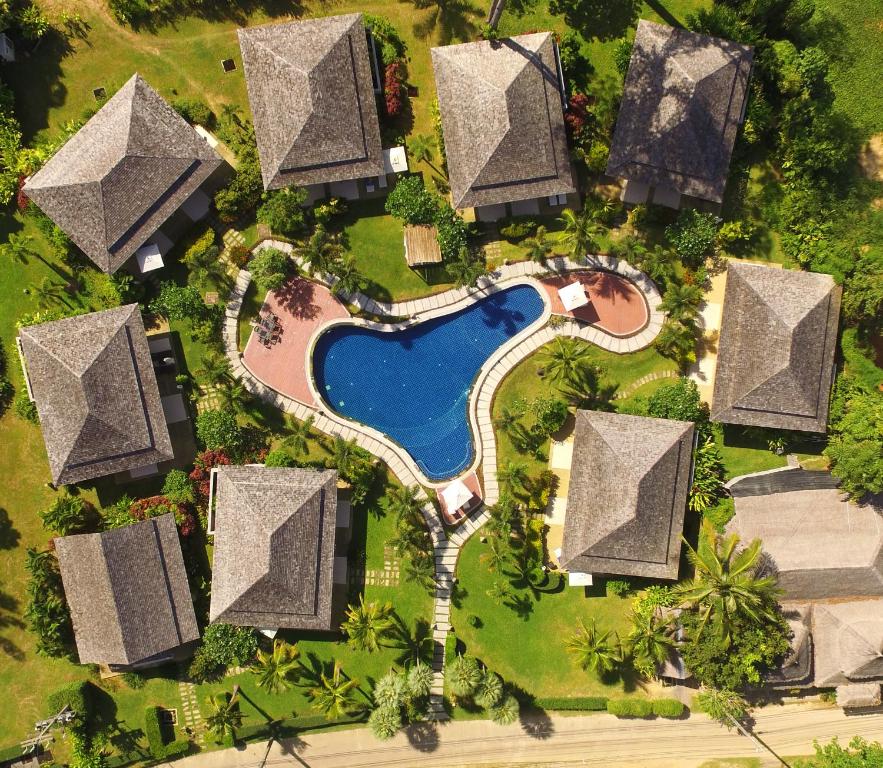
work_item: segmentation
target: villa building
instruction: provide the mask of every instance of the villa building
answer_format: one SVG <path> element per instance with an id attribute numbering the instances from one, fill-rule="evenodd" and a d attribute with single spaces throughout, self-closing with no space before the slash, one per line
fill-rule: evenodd
<path id="1" fill-rule="evenodd" d="M 157 465 L 175 460 L 170 438 L 165 409 L 179 410 L 180 394 L 161 397 L 138 304 L 131 305 L 21 328 L 18 340 L 28 393 L 37 408 L 53 481 L 57 484 L 76 483 L 120 472 L 139 475 L 159 471 Z"/>
<path id="2" fill-rule="evenodd" d="M 691 476 L 694 427 L 693 423 L 613 413 L 579 410 L 576 416 L 563 525 L 563 539 L 559 558 L 560 567 L 571 573 L 615 575 L 662 579 L 676 579 L 678 575 L 683 523 Z"/>
<path id="3" fill-rule="evenodd" d="M 835 371 L 834 360 L 841 290 L 829 275 L 731 261 L 728 267 L 711 411 L 712 420 L 726 423 L 821 433 L 826 431 L 830 392 Z"/>
<path id="4" fill-rule="evenodd" d="M 480 41 L 431 49 L 453 205 L 456 209 L 475 208 L 476 219 L 493 221 L 506 215 L 534 214 L 566 204 L 566 196 L 575 192 L 563 114 L 565 102 L 563 80 L 554 35 L 547 32 L 516 36 L 498 41 Z"/>
<path id="5" fill-rule="evenodd" d="M 380 82 L 362 15 L 358 13 L 240 29 L 238 34 L 264 185 L 267 190 L 296 185 L 307 188 L 313 200 L 329 195 L 351 199 L 359 196 L 367 186 L 386 176 L 375 97 Z"/>
<path id="6" fill-rule="evenodd" d="M 168 514 L 100 533 L 75 535 L 54 539 L 66 600 L 70 610 L 80 663 L 105 664 L 115 671 L 153 666 L 188 655 L 188 644 L 199 639 L 200 635 L 194 611 L 174 516 Z"/>
<path id="7" fill-rule="evenodd" d="M 143 261 L 153 259 L 171 249 L 172 238 L 160 230 L 161 226 L 175 235 L 206 215 L 211 201 L 201 188 L 210 185 L 210 179 L 223 161 L 198 133 L 136 73 L 24 186 L 24 192 L 104 272 L 113 273 L 125 265 L 143 246 L 147 249 L 140 265 L 131 271 L 146 271 Z"/>
<path id="8" fill-rule="evenodd" d="M 877 502 L 857 505 L 846 500 L 829 474 L 794 469 L 743 479 L 731 487 L 735 502 L 735 514 L 726 532 L 738 534 L 743 542 L 761 538 L 767 567 L 776 573 L 779 587 L 783 589 L 783 612 L 792 630 L 791 650 L 781 666 L 766 676 L 767 684 L 784 689 L 836 687 L 838 704 L 848 709 L 880 705 L 883 679 L 883 511 Z"/>
<path id="9" fill-rule="evenodd" d="M 209 529 L 215 540 L 210 614 L 210 621 L 256 627 L 272 635 L 279 628 L 327 631 L 334 629 L 334 585 L 346 586 L 346 549 L 350 524 L 350 506 L 347 498 L 339 496 L 337 472 L 295 468 L 272 468 L 259 465 L 217 467 L 212 472 Z"/>
<path id="10" fill-rule="evenodd" d="M 607 175 L 625 180 L 622 200 L 633 205 L 648 202 L 679 208 L 684 196 L 697 207 L 722 204 L 734 142 L 745 115 L 748 85 L 753 61 L 753 48 L 733 42 L 642 20 L 638 24 L 606 170 Z"/>

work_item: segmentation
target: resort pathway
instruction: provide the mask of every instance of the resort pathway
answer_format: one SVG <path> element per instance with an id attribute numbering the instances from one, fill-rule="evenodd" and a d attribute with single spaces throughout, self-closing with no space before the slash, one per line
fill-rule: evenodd
<path id="1" fill-rule="evenodd" d="M 302 421 L 313 415 L 315 428 L 329 435 L 353 441 L 383 461 L 405 486 L 417 486 L 434 549 L 436 577 L 433 628 L 433 683 L 430 695 L 429 718 L 440 722 L 450 718 L 444 707 L 445 644 L 450 628 L 450 612 L 455 569 L 460 548 L 489 518 L 488 509 L 499 500 L 499 486 L 496 473 L 496 447 L 491 411 L 494 393 L 505 376 L 526 357 L 557 336 L 577 337 L 616 353 L 632 352 L 650 345 L 660 331 L 664 319 L 659 292 L 651 280 L 626 262 L 603 256 L 588 256 L 581 264 L 561 256 L 547 261 L 545 265 L 527 261 L 504 266 L 480 280 L 478 288 L 460 288 L 417 300 L 389 303 L 377 301 L 360 293 L 342 295 L 343 300 L 374 316 L 427 320 L 447 312 L 453 306 L 468 299 L 476 301 L 511 284 L 541 275 L 600 269 L 626 277 L 640 291 L 647 304 L 646 325 L 632 336 L 615 336 L 599 328 L 570 319 L 523 333 L 496 351 L 480 369 L 469 404 L 469 418 L 478 442 L 484 481 L 484 506 L 465 519 L 448 537 L 435 508 L 423 487 L 431 484 L 402 448 L 374 429 L 346 420 L 311 399 L 307 403 L 276 391 L 247 368 L 238 347 L 238 320 L 244 294 L 252 280 L 249 271 L 241 270 L 229 298 L 223 330 L 224 347 L 234 373 L 252 393 Z M 266 239 L 255 250 L 273 247 L 293 255 L 291 244 Z M 332 286 L 337 278 L 322 274 L 322 281 Z"/>

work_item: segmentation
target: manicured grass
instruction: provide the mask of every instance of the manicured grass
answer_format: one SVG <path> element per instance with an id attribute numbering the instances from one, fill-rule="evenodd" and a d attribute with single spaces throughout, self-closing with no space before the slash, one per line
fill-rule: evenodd
<path id="1" fill-rule="evenodd" d="M 642 694 L 633 678 L 624 680 L 615 675 L 603 678 L 578 668 L 565 648 L 565 642 L 577 629 L 579 619 L 595 620 L 599 629 L 618 631 L 622 637 L 628 633 L 631 599 L 604 596 L 604 586 L 590 588 L 588 598 L 584 588 L 570 588 L 563 581 L 557 591 L 539 594 L 530 602 L 531 610 L 522 617 L 485 593 L 499 575 L 491 574 L 479 559 L 487 545 L 480 543 L 480 536 L 473 536 L 464 547 L 458 561 L 457 574 L 465 596 L 452 609 L 452 623 L 468 654 L 477 657 L 506 680 L 533 696 L 576 696 Z M 481 624 L 478 629 L 468 623 L 469 615 L 479 616 Z"/>
<path id="2" fill-rule="evenodd" d="M 724 463 L 726 479 L 785 466 L 787 462 L 786 457 L 777 455 L 759 440 L 746 437 L 743 431 L 733 427 L 721 425 L 715 432 L 715 437 Z"/>

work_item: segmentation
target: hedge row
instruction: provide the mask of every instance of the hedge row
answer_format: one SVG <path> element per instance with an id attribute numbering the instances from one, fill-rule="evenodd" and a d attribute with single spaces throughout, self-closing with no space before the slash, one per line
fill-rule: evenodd
<path id="1" fill-rule="evenodd" d="M 534 699 L 533 704 L 537 707 L 545 710 L 560 711 L 603 711 L 607 708 L 608 700 L 606 697 L 549 697 L 547 698 L 538 698 Z"/>
<path id="2" fill-rule="evenodd" d="M 160 716 L 161 710 L 156 706 L 148 706 L 145 711 L 145 732 L 152 757 L 158 760 L 171 760 L 185 755 L 190 750 L 190 742 L 186 740 L 176 740 L 166 743 L 163 737 L 161 720 Z"/>
<path id="3" fill-rule="evenodd" d="M 87 722 L 92 714 L 92 684 L 88 681 L 78 681 L 67 685 L 50 694 L 47 701 L 48 715 L 53 716 L 57 714 L 67 706 L 76 714 L 81 722 Z"/>
<path id="4" fill-rule="evenodd" d="M 655 700 L 635 699 L 612 699 L 607 702 L 607 712 L 618 717 L 630 717 L 643 718 L 653 716 L 676 719 L 683 714 L 685 707 L 681 702 L 675 699 L 659 699 Z"/>

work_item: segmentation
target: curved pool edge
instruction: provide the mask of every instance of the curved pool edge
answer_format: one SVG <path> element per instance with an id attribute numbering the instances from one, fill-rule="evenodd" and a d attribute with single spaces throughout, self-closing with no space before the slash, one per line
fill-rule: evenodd
<path id="1" fill-rule="evenodd" d="M 311 395 L 325 417 L 338 425 L 359 431 L 393 451 L 416 477 L 421 485 L 434 489 L 443 488 L 455 480 L 476 471 L 482 460 L 482 438 L 476 411 L 480 386 L 493 368 L 503 357 L 545 326 L 551 316 L 551 304 L 539 281 L 531 277 L 514 277 L 491 284 L 453 304 L 432 309 L 414 316 L 409 320 L 392 323 L 384 323 L 357 317 L 332 319 L 313 330 L 306 347 L 304 363 Z M 330 329 L 346 325 L 382 332 L 393 332 L 411 328 L 429 321 L 458 313 L 497 293 L 521 285 L 531 286 L 537 293 L 543 304 L 543 311 L 539 318 L 494 351 L 480 368 L 470 387 L 467 399 L 467 412 L 474 454 L 469 465 L 447 479 L 431 480 L 407 450 L 393 438 L 362 422 L 343 416 L 332 409 L 321 395 L 316 385 L 313 363 L 313 354 L 319 338 Z"/>

